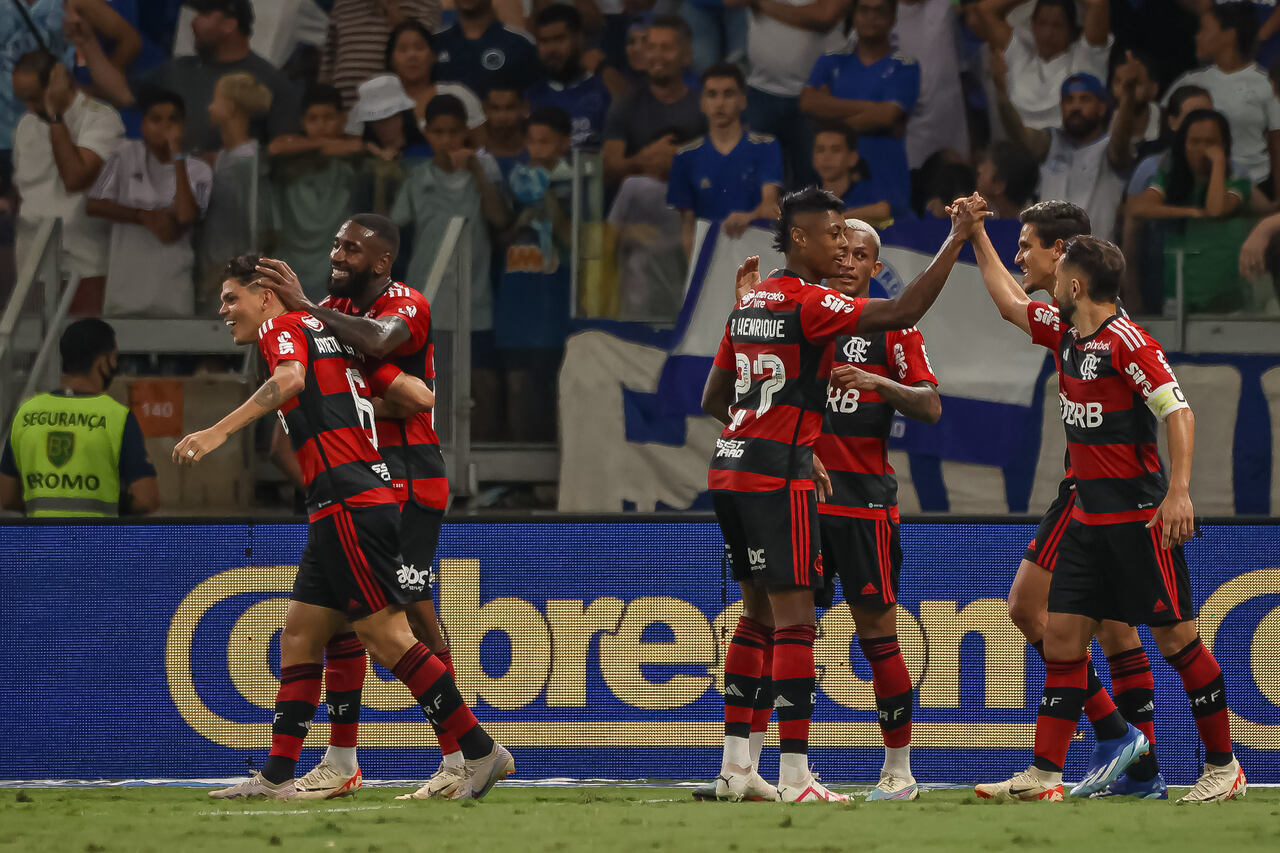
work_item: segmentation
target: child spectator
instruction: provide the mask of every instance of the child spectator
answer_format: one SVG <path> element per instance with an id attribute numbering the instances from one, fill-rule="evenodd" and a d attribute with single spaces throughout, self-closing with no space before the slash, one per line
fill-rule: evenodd
<path id="1" fill-rule="evenodd" d="M 343 103 L 341 93 L 335 88 L 325 84 L 316 84 L 307 91 L 302 101 L 302 135 L 289 134 L 278 136 L 269 143 L 268 152 L 273 155 L 317 151 L 323 154 L 337 155 L 354 153 L 363 149 L 363 143 L 358 137 L 345 135 L 344 130 Z"/>
<path id="2" fill-rule="evenodd" d="M 677 152 L 672 163 L 668 186 L 667 203 L 681 211 L 683 245 L 687 254 L 692 252 L 697 219 L 722 220 L 724 231 L 732 238 L 739 238 L 754 219 L 770 219 L 778 216 L 778 200 L 782 179 L 782 151 L 773 136 L 745 131 L 741 117 L 746 105 L 745 78 L 740 68 L 730 63 L 717 63 L 703 73 L 700 105 L 708 127 L 707 135 L 696 139 Z"/>
<path id="3" fill-rule="evenodd" d="M 495 186 L 501 178 L 492 157 L 478 158 L 474 151 L 464 148 L 467 131 L 465 106 L 453 95 L 437 95 L 426 108 L 426 135 L 434 156 L 413 168 L 400 188 L 391 211 L 391 219 L 412 233 L 412 247 L 405 283 L 421 291 L 426 285 L 452 216 L 466 217 L 465 240 L 458 245 L 469 245 L 471 274 L 470 283 L 473 398 L 478 402 L 473 413 L 473 438 L 486 441 L 497 435 L 497 375 L 492 343 L 492 289 L 490 285 L 490 243 L 487 225 L 496 229 L 506 226 L 507 209 Z M 449 263 L 432 301 L 433 329 L 457 332 L 457 300 L 462 283 L 457 279 L 456 264 Z M 446 361 L 448 348 L 438 344 L 437 353 Z M 440 375 L 451 375 L 446 364 Z"/>
<path id="4" fill-rule="evenodd" d="M 213 167 L 213 181 L 208 209 L 198 235 L 199 272 L 197 277 L 196 312 L 201 315 L 216 313 L 220 303 L 220 290 L 226 259 L 258 245 L 259 200 L 262 196 L 259 186 L 259 143 L 250 133 L 250 121 L 268 111 L 272 102 L 272 91 L 247 72 L 234 72 L 221 77 L 215 86 L 213 99 L 208 108 L 210 125 L 218 130 L 223 145 L 219 151 L 204 158 Z"/>
<path id="5" fill-rule="evenodd" d="M 815 133 L 812 161 L 822 188 L 838 195 L 847 207 L 843 217 L 862 219 L 883 228 L 897 218 L 914 219 L 909 209 L 907 187 L 886 187 L 875 181 L 869 165 L 858 154 L 858 136 L 847 125 L 831 122 L 819 125 Z"/>
<path id="6" fill-rule="evenodd" d="M 504 82 L 490 89 L 484 98 L 485 126 L 483 152 L 494 158 L 498 165 L 504 182 L 520 155 L 525 149 L 525 127 L 526 103 L 520 91 L 513 83 Z"/>
<path id="7" fill-rule="evenodd" d="M 1001 140 L 992 144 L 979 160 L 976 171 L 976 189 L 987 201 L 988 208 L 994 212 L 997 218 L 1014 219 L 1028 206 L 1034 197 L 1039 175 L 1039 163 L 1032 153 L 1022 145 L 1010 140 Z"/>
<path id="8" fill-rule="evenodd" d="M 269 196 L 276 257 L 285 260 L 295 272 L 309 297 L 317 301 L 325 296 L 331 269 L 328 257 L 334 234 L 354 211 L 353 196 L 356 167 L 351 157 L 340 157 L 363 150 L 361 139 L 343 134 L 342 98 L 336 88 L 318 83 L 304 97 L 303 136 L 283 136 L 273 140 L 269 149 L 273 156 L 271 168 L 272 188 Z"/>
<path id="9" fill-rule="evenodd" d="M 194 257 L 190 229 L 208 206 L 213 174 L 205 162 L 189 156 L 183 148 L 185 112 L 182 98 L 171 92 L 153 91 L 142 102 L 142 140 L 126 140 L 106 162 L 86 201 L 86 213 L 112 221 L 104 313 L 109 316 L 123 315 L 168 317 L 192 315 L 194 300 Z"/>
<path id="10" fill-rule="evenodd" d="M 528 123 L 526 150 L 505 181 L 515 217 L 505 236 L 505 258 L 494 306 L 494 337 L 506 378 L 506 438 L 515 441 L 554 441 L 556 437 L 556 409 L 545 402 L 556 397 L 556 380 L 569 326 L 572 169 L 564 158 L 570 148 L 573 128 L 570 114 L 557 106 L 533 110 Z"/>
<path id="11" fill-rule="evenodd" d="M 383 74 L 368 80 L 358 86 L 359 96 L 348 117 L 346 128 L 348 134 L 362 136 L 367 151 L 385 160 L 396 160 L 403 154 L 428 154 L 427 141 L 421 132 L 414 112 L 414 102 L 406 93 L 398 77 L 393 74 Z"/>

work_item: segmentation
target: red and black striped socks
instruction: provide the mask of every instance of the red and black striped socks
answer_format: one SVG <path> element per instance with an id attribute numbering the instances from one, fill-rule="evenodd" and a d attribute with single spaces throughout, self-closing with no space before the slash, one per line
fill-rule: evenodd
<path id="1" fill-rule="evenodd" d="M 912 683 L 899 646 L 897 635 L 859 639 L 859 645 L 871 668 L 879 720 L 884 744 L 888 748 L 900 748 L 910 745 L 913 698 Z"/>
<path id="2" fill-rule="evenodd" d="M 1154 681 L 1147 655 L 1142 647 L 1136 647 L 1108 657 L 1115 703 L 1126 721 L 1142 731 L 1152 748 L 1127 769 L 1126 773 L 1139 781 L 1147 781 L 1160 772 L 1155 750 L 1154 709 Z"/>
<path id="3" fill-rule="evenodd" d="M 1034 766 L 1043 771 L 1061 773 L 1072 737 L 1083 709 L 1088 681 L 1086 656 L 1077 659 L 1060 661 L 1045 660 L 1046 673 L 1045 686 L 1036 723 Z"/>
<path id="4" fill-rule="evenodd" d="M 725 657 L 724 718 L 724 751 L 721 772 L 739 772 L 752 766 L 750 736 L 760 684 L 765 646 L 768 642 L 769 627 L 742 615 L 739 620 Z"/>
<path id="5" fill-rule="evenodd" d="M 442 754 L 447 765 L 460 763 L 462 759 L 460 748 L 455 738 L 447 731 L 437 732 L 437 738 Z M 450 649 L 446 648 L 434 653 L 445 667 L 451 679 L 453 679 L 456 687 L 456 677 Z"/>
<path id="6" fill-rule="evenodd" d="M 409 648 L 392 669 L 393 674 L 408 687 L 423 710 L 424 714 L 438 735 L 442 732 L 454 737 L 467 761 L 482 758 L 492 751 L 494 742 L 479 724 L 471 710 L 467 707 L 443 663 L 419 641 Z"/>
<path id="7" fill-rule="evenodd" d="M 774 629 L 773 683 L 780 738 L 780 784 L 805 782 L 809 777 L 807 758 L 810 722 L 814 707 L 815 674 L 813 648 L 816 632 L 814 625 L 791 625 Z"/>
<path id="8" fill-rule="evenodd" d="M 1197 728 L 1206 750 L 1206 763 L 1221 766 L 1231 763 L 1233 751 L 1222 672 L 1216 660 L 1198 638 L 1167 659 L 1181 677 L 1188 696 Z"/>
<path id="9" fill-rule="evenodd" d="M 365 649 L 356 634 L 350 632 L 333 636 L 325 647 L 325 666 L 324 671 L 325 701 L 331 727 L 329 742 L 330 746 L 342 748 L 356 748 L 358 740 L 358 729 L 362 689 L 367 670 Z"/>
<path id="10" fill-rule="evenodd" d="M 759 684 L 756 693 L 750 729 L 750 754 L 753 768 L 759 771 L 762 748 L 773 712 L 774 694 L 772 676 L 774 639 L 772 627 L 767 627 L 765 633 Z"/>
<path id="11" fill-rule="evenodd" d="M 280 686 L 278 690 L 272 727 L 272 743 L 271 750 L 262 772 L 264 779 L 273 784 L 278 784 L 294 778 L 297 763 L 306 735 L 312 723 L 320 697 L 323 666 L 318 663 L 291 665 L 282 669 Z"/>

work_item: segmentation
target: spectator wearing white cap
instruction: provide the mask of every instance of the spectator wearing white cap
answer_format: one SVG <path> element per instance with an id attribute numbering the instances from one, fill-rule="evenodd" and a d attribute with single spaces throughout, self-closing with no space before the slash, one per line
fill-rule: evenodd
<path id="1" fill-rule="evenodd" d="M 981 0 L 969 22 L 976 34 L 989 45 L 993 62 L 998 56 L 1008 68 L 1008 96 L 1027 128 L 1061 128 L 1062 115 L 1059 103 L 1059 89 L 1065 79 L 1082 71 L 1102 80 L 1107 76 L 1109 53 L 1114 40 L 1110 33 L 1110 0 L 1079 0 L 1084 8 L 1083 22 L 1078 21 L 1076 0 L 1036 0 L 1028 27 L 1011 25 L 1007 19 L 1010 13 L 1028 0 Z"/>
<path id="2" fill-rule="evenodd" d="M 348 134 L 362 136 L 369 151 L 388 160 L 394 159 L 410 148 L 425 148 L 426 144 L 414 113 L 414 100 L 407 95 L 399 78 L 393 74 L 382 74 L 365 81 L 358 88 L 358 99 L 348 115 L 346 130 Z"/>

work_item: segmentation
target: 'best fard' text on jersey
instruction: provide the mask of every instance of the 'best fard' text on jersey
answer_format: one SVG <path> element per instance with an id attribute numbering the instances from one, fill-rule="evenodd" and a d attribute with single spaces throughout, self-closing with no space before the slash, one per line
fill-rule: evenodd
<path id="1" fill-rule="evenodd" d="M 258 343 L 269 374 L 283 361 L 298 361 L 307 370 L 304 389 L 279 407 L 278 413 L 298 459 L 307 488 L 306 502 L 309 513 L 313 519 L 338 506 L 359 507 L 396 503 L 387 466 L 378 453 L 369 385 L 359 368 L 348 360 L 352 352 L 341 344 L 320 320 L 302 312 L 288 312 L 265 322 L 260 328 Z"/>
<path id="2" fill-rule="evenodd" d="M 379 449 L 391 472 L 393 487 L 401 503 L 411 500 L 425 507 L 442 511 L 447 508 L 448 482 L 432 412 L 420 412 L 407 419 L 377 419 L 376 424 Z M 321 304 L 345 314 L 375 318 L 389 316 L 399 317 L 408 327 L 411 337 L 380 362 L 371 360 L 370 364 L 391 364 L 408 374 L 423 380 L 429 389 L 435 391 L 434 345 L 429 301 L 420 293 L 398 282 L 388 287 L 364 313 L 348 299 L 327 297 Z"/>
<path id="3" fill-rule="evenodd" d="M 830 474 L 833 492 L 826 502 L 819 504 L 819 513 L 868 518 L 897 518 L 897 484 L 887 459 L 888 445 L 895 409 L 875 391 L 843 390 L 832 386 L 828 388 L 822 433 L 814 449 Z M 885 376 L 907 386 L 922 382 L 937 384 L 920 331 L 912 329 L 883 332 L 867 336 L 842 336 L 836 339 L 833 354 L 833 365 L 850 364 L 874 375 Z"/>
<path id="4" fill-rule="evenodd" d="M 1077 481 L 1077 499 L 1072 518 L 1092 525 L 1150 520 L 1164 497 L 1168 487 L 1157 447 L 1157 419 L 1162 421 L 1172 412 L 1189 407 L 1160 346 L 1146 331 L 1129 319 L 1113 315 L 1092 335 L 1083 339 L 1075 328 L 1061 320 L 1056 309 L 1044 302 L 1032 301 L 1027 307 L 1033 341 L 1053 351 L 1059 377 L 1060 411 L 1064 424 L 1071 469 Z"/>
<path id="5" fill-rule="evenodd" d="M 785 270 L 762 283 L 739 302 L 731 314 L 714 362 L 717 367 L 736 372 L 735 398 L 729 410 L 731 420 L 718 439 L 709 472 L 710 490 L 759 492 L 787 488 L 812 488 L 812 447 L 821 432 L 822 414 L 831 362 L 826 350 L 836 336 L 855 334 L 866 298 L 848 298 L 831 289 L 807 283 Z"/>

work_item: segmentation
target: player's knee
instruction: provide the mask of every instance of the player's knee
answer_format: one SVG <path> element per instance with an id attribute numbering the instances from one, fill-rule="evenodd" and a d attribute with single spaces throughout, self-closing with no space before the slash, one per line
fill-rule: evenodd
<path id="1" fill-rule="evenodd" d="M 1137 632 L 1133 627 L 1126 624 L 1107 621 L 1102 623 L 1097 636 L 1099 644 L 1107 657 L 1112 657 L 1123 652 L 1142 647 L 1141 640 Z"/>
<path id="2" fill-rule="evenodd" d="M 896 618 L 896 605 L 886 605 L 882 607 L 871 607 L 859 605 L 850 608 L 855 624 L 855 629 L 859 637 L 863 639 L 895 635 L 897 633 Z"/>
<path id="3" fill-rule="evenodd" d="M 281 634 L 280 642 L 282 665 L 294 665 L 300 663 L 318 662 L 323 660 L 324 648 L 328 638 L 321 636 L 317 632 L 295 626 L 286 625 Z"/>
<path id="4" fill-rule="evenodd" d="M 1151 628 L 1151 633 L 1157 644 L 1162 655 L 1166 658 L 1172 657 L 1192 643 L 1198 637 L 1198 631 L 1194 620 L 1189 620 L 1176 624 Z"/>
<path id="5" fill-rule="evenodd" d="M 1010 619 L 1013 623 L 1030 642 L 1035 642 L 1043 636 L 1047 614 L 1043 607 L 1033 602 L 1028 602 L 1023 597 L 1011 595 L 1008 601 L 1008 612 Z"/>

